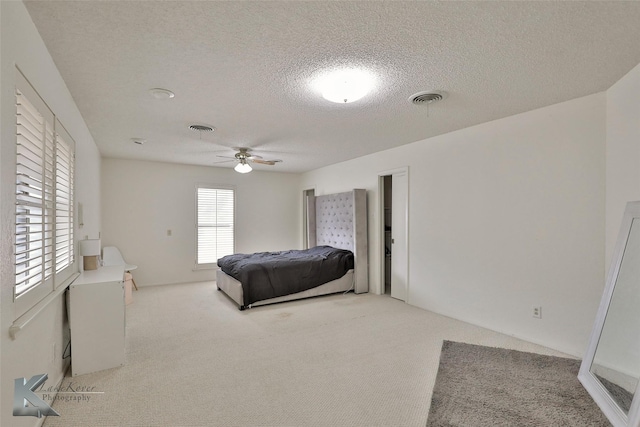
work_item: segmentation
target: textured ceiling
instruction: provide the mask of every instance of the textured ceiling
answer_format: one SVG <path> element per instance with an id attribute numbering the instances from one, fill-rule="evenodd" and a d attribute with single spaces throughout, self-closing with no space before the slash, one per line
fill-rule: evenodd
<path id="1" fill-rule="evenodd" d="M 120 2 L 26 1 L 27 8 L 71 92 L 103 156 L 205 165 L 225 160 L 217 155 L 233 155 L 232 147 L 250 147 L 260 156 L 284 160 L 274 166 L 256 165 L 256 169 L 293 172 L 305 171 L 507 116 L 605 90 L 640 62 L 640 2 L 526 2 L 366 2 L 276 2 L 162 1 Z M 345 66 L 361 66 L 378 75 L 375 91 L 359 101 L 347 104 L 331 104 L 310 88 L 310 82 L 325 70 Z M 448 99 L 425 107 L 407 102 L 411 94 L 430 89 L 447 91 Z M 157 86 L 175 91 L 175 98 L 161 101 L 150 96 L 148 90 Z M 187 129 L 192 123 L 213 125 L 217 131 L 203 134 Z M 143 146 L 132 143 L 131 138 L 147 139 Z"/>

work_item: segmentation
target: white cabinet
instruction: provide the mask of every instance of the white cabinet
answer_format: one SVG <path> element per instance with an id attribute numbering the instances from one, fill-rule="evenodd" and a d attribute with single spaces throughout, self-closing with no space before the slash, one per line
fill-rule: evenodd
<path id="1" fill-rule="evenodd" d="M 85 271 L 69 286 L 68 301 L 69 318 L 71 337 L 71 359 L 73 376 L 94 372 L 124 365 L 125 355 L 125 314 L 124 291 L 124 266 L 109 266 L 90 271 Z"/>

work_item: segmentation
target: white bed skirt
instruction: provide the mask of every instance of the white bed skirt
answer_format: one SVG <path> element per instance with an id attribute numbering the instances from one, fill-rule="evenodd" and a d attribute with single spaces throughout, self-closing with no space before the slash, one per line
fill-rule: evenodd
<path id="1" fill-rule="evenodd" d="M 297 293 L 255 302 L 247 307 L 244 306 L 242 283 L 218 269 L 216 272 L 216 279 L 217 287 L 226 294 L 234 301 L 236 302 L 241 310 L 248 308 L 269 304 L 306 298 L 317 296 L 349 291 L 354 288 L 354 270 L 349 270 L 343 277 L 313 288 Z"/>

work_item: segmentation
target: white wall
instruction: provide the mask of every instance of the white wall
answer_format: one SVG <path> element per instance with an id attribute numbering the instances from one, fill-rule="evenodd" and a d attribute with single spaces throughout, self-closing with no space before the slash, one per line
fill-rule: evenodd
<path id="1" fill-rule="evenodd" d="M 303 174 L 301 188 L 315 187 L 317 196 L 361 187 L 368 190 L 370 252 L 370 289 L 380 292 L 380 265 L 376 248 L 380 247 L 380 220 L 377 216 L 378 196 L 378 172 L 409 166 L 409 304 L 513 335 L 576 355 L 582 355 L 587 343 L 604 284 L 604 263 L 605 93 L 600 93 L 451 133 Z M 543 307 L 543 319 L 534 319 L 530 313 L 535 304 Z"/>
<path id="2" fill-rule="evenodd" d="M 640 200 L 640 65 L 638 65 L 609 89 L 606 94 L 607 107 L 606 111 L 606 166 L 606 265 L 609 265 L 618 234 L 626 203 L 630 201 Z"/>
<path id="3" fill-rule="evenodd" d="M 14 279 L 13 256 L 15 157 L 15 66 L 19 67 L 76 141 L 76 200 L 85 204 L 85 225 L 83 230 L 76 229 L 76 233 L 98 234 L 100 227 L 100 154 L 67 88 L 28 14 L 22 2 L 2 1 L 0 5 L 0 115 L 0 172 L 1 176 L 0 197 L 1 236 L 0 241 L 0 295 L 2 332 L 0 337 L 1 359 L 1 401 L 0 424 L 15 427 L 38 425 L 42 421 L 32 417 L 12 417 L 14 379 L 44 373 L 50 376 L 45 386 L 52 386 L 61 379 L 66 365 L 61 354 L 69 338 L 63 299 L 64 294 L 47 306 L 14 340 L 10 338 L 8 331 L 14 319 L 13 288 Z M 54 358 L 53 353 L 54 344 L 57 350 Z"/>
<path id="4" fill-rule="evenodd" d="M 103 159 L 102 185 L 103 227 L 102 242 L 103 246 L 113 245 L 119 247 L 127 262 L 138 265 L 138 269 L 133 272 L 137 284 L 141 286 L 211 280 L 215 279 L 215 270 L 193 271 L 195 263 L 195 189 L 198 183 L 235 186 L 236 192 L 236 252 L 276 251 L 299 247 L 300 243 L 298 205 L 299 201 L 298 186 L 299 175 L 273 172 L 255 171 L 248 174 L 240 174 L 229 168 L 217 168 L 115 159 Z M 172 230 L 171 236 L 167 236 L 167 230 Z"/>

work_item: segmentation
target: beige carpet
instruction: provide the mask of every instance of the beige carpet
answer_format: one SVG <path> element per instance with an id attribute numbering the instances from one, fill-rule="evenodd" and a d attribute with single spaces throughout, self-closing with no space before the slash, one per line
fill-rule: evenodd
<path id="1" fill-rule="evenodd" d="M 45 427 L 136 426 L 424 426 L 426 422 L 443 339 L 562 356 L 554 351 L 422 310 L 385 296 L 348 294 L 321 297 L 240 311 L 212 282 L 142 288 L 134 294 L 134 302 L 127 307 L 126 366 L 66 379 L 65 384 L 89 387 L 102 394 L 85 395 L 90 399 L 58 401 L 53 406 L 61 416 L 46 419 Z"/>

